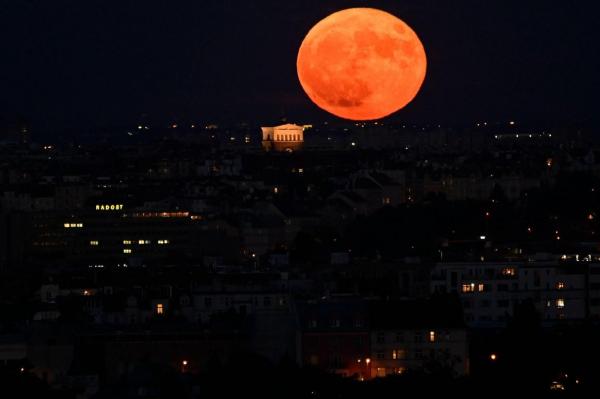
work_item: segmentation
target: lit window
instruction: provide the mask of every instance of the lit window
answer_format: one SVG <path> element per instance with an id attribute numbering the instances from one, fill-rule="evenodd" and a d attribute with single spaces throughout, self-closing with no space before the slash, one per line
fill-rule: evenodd
<path id="1" fill-rule="evenodd" d="M 127 254 L 131 254 L 132 252 L 133 251 L 129 248 L 124 248 L 123 251 L 123 253 Z"/>
<path id="2" fill-rule="evenodd" d="M 277 194 L 279 192 L 278 187 L 274 187 L 273 190 L 274 193 Z"/>
<path id="3" fill-rule="evenodd" d="M 462 287 L 462 292 L 465 293 L 470 292 L 474 292 L 475 290 L 475 284 L 473 283 L 469 284 L 463 284 Z"/>
<path id="4" fill-rule="evenodd" d="M 160 303 L 156 305 L 156 314 L 159 315 L 163 315 L 164 313 L 164 309 L 163 304 Z"/>
<path id="5" fill-rule="evenodd" d="M 83 223 L 65 223 L 63 224 L 64 228 L 81 228 L 83 227 Z"/>
<path id="6" fill-rule="evenodd" d="M 90 241 L 90 245 L 93 246 L 97 246 L 99 245 L 99 241 L 95 240 L 91 240 L 93 241 Z"/>
<path id="7" fill-rule="evenodd" d="M 557 282 L 556 287 L 556 288 L 560 290 L 560 289 L 564 289 L 566 285 L 565 284 L 564 282 Z"/>
<path id="8" fill-rule="evenodd" d="M 170 241 L 168 240 L 159 240 L 157 241 L 159 245 L 166 245 L 170 243 Z"/>
<path id="9" fill-rule="evenodd" d="M 563 299 L 557 299 L 556 302 L 556 306 L 557 308 L 561 308 L 561 309 L 565 307 L 565 300 Z"/>
<path id="10" fill-rule="evenodd" d="M 514 276 L 516 275 L 516 271 L 515 268 L 509 267 L 507 268 L 503 268 L 502 271 L 502 275 L 507 276 Z"/>
<path id="11" fill-rule="evenodd" d="M 484 284 L 480 283 L 479 285 L 478 283 L 478 290 L 479 292 L 483 292 L 485 288 Z"/>
<path id="12" fill-rule="evenodd" d="M 382 202 L 384 205 L 388 205 L 391 204 L 391 198 L 389 197 L 383 197 Z"/>
<path id="13" fill-rule="evenodd" d="M 123 240 L 123 244 L 125 245 L 129 245 L 131 244 L 131 240 Z"/>
<path id="14" fill-rule="evenodd" d="M 435 342 L 436 336 L 435 331 L 430 331 L 429 334 L 429 342 Z"/>

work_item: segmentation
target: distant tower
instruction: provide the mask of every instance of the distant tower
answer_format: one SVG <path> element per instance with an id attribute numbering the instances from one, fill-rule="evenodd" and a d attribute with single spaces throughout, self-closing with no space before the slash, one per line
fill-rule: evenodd
<path id="1" fill-rule="evenodd" d="M 304 140 L 304 131 L 305 127 L 293 124 L 286 124 L 274 127 L 262 127 L 262 142 L 263 148 L 267 151 L 286 151 L 290 152 L 299 150 L 302 148 Z"/>

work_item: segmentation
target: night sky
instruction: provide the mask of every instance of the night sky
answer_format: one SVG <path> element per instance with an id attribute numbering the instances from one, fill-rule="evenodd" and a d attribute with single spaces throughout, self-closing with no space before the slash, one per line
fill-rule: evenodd
<path id="1" fill-rule="evenodd" d="M 80 127 L 97 127 L 133 124 L 143 120 L 156 124 L 174 121 L 275 122 L 285 115 L 291 121 L 306 123 L 333 118 L 313 105 L 303 93 L 296 75 L 295 63 L 298 48 L 305 34 L 319 20 L 338 9 L 359 6 L 377 7 L 396 15 L 412 26 L 423 42 L 428 56 L 428 77 L 417 99 L 391 119 L 414 122 L 452 124 L 488 120 L 515 120 L 527 123 L 597 125 L 600 121 L 597 94 L 599 86 L 600 55 L 596 14 L 589 1 L 532 1 L 492 0 L 420 1 L 235 0 L 155 1 L 102 0 L 0 0 L 0 48 L 3 52 L 0 67 L 0 116 L 23 115 L 40 130 Z"/>

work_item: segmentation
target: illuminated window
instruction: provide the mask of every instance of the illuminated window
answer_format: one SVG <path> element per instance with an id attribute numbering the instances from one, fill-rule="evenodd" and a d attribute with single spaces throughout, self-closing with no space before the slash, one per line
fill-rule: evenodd
<path id="1" fill-rule="evenodd" d="M 93 241 L 90 241 L 90 245 L 93 246 L 97 246 L 99 245 L 99 241 L 95 240 L 91 240 Z"/>
<path id="2" fill-rule="evenodd" d="M 565 284 L 564 282 L 557 282 L 556 287 L 556 288 L 560 290 L 560 289 L 564 289 L 566 285 Z"/>
<path id="3" fill-rule="evenodd" d="M 565 306 L 565 300 L 563 299 L 557 299 L 556 302 L 556 307 L 559 308 L 564 308 Z"/>
<path id="4" fill-rule="evenodd" d="M 479 286 L 477 287 L 479 292 L 483 292 L 485 289 L 485 285 L 481 283 L 477 285 Z"/>
<path id="5" fill-rule="evenodd" d="M 469 284 L 463 284 L 462 287 L 462 292 L 465 293 L 470 292 L 474 292 L 475 290 L 475 284 L 473 283 Z"/>
<path id="6" fill-rule="evenodd" d="M 435 342 L 436 338 L 436 336 L 435 331 L 430 331 L 429 334 L 429 342 Z"/>
<path id="7" fill-rule="evenodd" d="M 277 194 L 279 192 L 278 187 L 274 187 L 273 190 L 274 193 Z"/>
<path id="8" fill-rule="evenodd" d="M 129 248 L 124 248 L 123 251 L 123 253 L 127 254 L 131 254 L 132 252 L 133 251 Z"/>
<path id="9" fill-rule="evenodd" d="M 406 350 L 402 349 L 396 349 L 392 351 L 392 359 L 395 360 L 402 360 L 406 358 Z"/>
<path id="10" fill-rule="evenodd" d="M 123 244 L 126 245 L 130 245 L 132 243 L 131 240 L 123 240 Z"/>
<path id="11" fill-rule="evenodd" d="M 64 226 L 66 228 L 81 228 L 83 227 L 83 223 L 64 223 L 63 227 Z"/>
<path id="12" fill-rule="evenodd" d="M 163 304 L 160 303 L 156 305 L 156 314 L 159 315 L 163 315 L 164 313 L 164 309 Z"/>
<path id="13" fill-rule="evenodd" d="M 514 276 L 516 275 L 516 271 L 515 268 L 509 267 L 507 268 L 503 268 L 502 271 L 502 275 L 507 276 Z"/>
<path id="14" fill-rule="evenodd" d="M 161 245 L 166 245 L 170 243 L 170 241 L 168 240 L 158 240 L 158 244 Z"/>
<path id="15" fill-rule="evenodd" d="M 391 198 L 389 197 L 383 197 L 382 202 L 384 205 L 388 205 L 391 204 Z"/>
<path id="16" fill-rule="evenodd" d="M 148 240 L 138 240 L 138 244 L 141 245 L 146 245 L 150 244 L 150 241 Z"/>

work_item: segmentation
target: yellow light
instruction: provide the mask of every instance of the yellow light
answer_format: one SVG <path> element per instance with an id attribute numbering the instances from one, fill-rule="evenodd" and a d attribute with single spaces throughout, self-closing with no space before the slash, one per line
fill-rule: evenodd
<path id="1" fill-rule="evenodd" d="M 133 251 L 129 248 L 124 248 L 123 251 L 123 253 L 127 254 L 131 254 L 132 252 Z"/>
<path id="2" fill-rule="evenodd" d="M 188 365 L 188 361 L 187 360 L 183 360 L 182 363 L 183 366 L 187 366 Z"/>
<path id="3" fill-rule="evenodd" d="M 156 305 L 156 314 L 158 315 L 162 315 L 164 313 L 164 309 L 163 304 L 160 303 Z"/>
<path id="4" fill-rule="evenodd" d="M 495 353 L 491 353 L 493 354 L 490 354 L 490 360 L 495 361 L 497 360 L 497 355 Z"/>
<path id="5" fill-rule="evenodd" d="M 370 358 L 366 358 L 365 361 L 367 365 L 370 364 L 371 360 Z"/>
<path id="6" fill-rule="evenodd" d="M 430 331 L 429 334 L 429 341 L 431 342 L 435 342 L 435 336 L 436 338 L 435 331 Z"/>
<path id="7" fill-rule="evenodd" d="M 516 274 L 516 270 L 513 268 L 510 267 L 502 269 L 502 275 L 509 276 L 515 276 Z"/>

